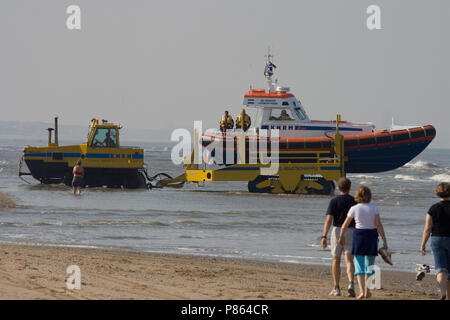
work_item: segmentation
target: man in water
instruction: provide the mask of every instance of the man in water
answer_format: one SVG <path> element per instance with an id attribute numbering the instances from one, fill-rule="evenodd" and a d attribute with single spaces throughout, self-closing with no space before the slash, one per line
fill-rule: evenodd
<path id="1" fill-rule="evenodd" d="M 73 192 L 74 196 L 76 194 L 80 195 L 81 191 L 81 186 L 83 181 L 84 175 L 84 169 L 81 165 L 81 160 L 78 160 L 76 164 L 73 169 L 73 181 L 72 179 Z"/>
<path id="2" fill-rule="evenodd" d="M 348 293 L 350 297 L 355 297 L 354 282 L 354 268 L 352 251 L 353 235 L 353 231 L 355 227 L 355 221 L 351 222 L 347 231 L 345 234 L 345 243 L 342 247 L 338 242 L 341 227 L 347 216 L 349 209 L 356 204 L 354 197 L 349 194 L 351 187 L 351 181 L 343 176 L 338 182 L 338 187 L 341 194 L 330 201 L 326 214 L 326 218 L 323 229 L 323 234 L 321 238 L 321 244 L 323 249 L 327 248 L 327 235 L 332 223 L 333 225 L 331 236 L 331 253 L 333 257 L 332 268 L 332 275 L 334 284 L 334 288 L 330 293 L 330 295 L 337 296 L 341 296 L 340 283 L 341 270 L 340 268 L 341 258 L 343 251 L 345 258 L 347 275 L 349 280 Z"/>

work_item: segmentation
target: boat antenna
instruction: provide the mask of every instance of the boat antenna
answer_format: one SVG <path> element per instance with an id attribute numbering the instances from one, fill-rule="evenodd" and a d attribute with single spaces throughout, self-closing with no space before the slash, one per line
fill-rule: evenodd
<path id="1" fill-rule="evenodd" d="M 265 56 L 267 62 L 269 61 L 273 61 L 274 55 L 271 53 L 270 46 L 268 46 L 268 50 L 266 55 Z"/>
<path id="2" fill-rule="evenodd" d="M 265 55 L 266 61 L 266 63 L 264 71 L 264 76 L 265 76 L 268 83 L 269 88 L 269 92 L 275 92 L 275 87 L 277 80 L 273 81 L 272 78 L 273 74 L 274 76 L 274 70 L 276 66 L 273 62 L 274 55 L 271 52 L 270 47 L 269 45 L 267 54 Z"/>

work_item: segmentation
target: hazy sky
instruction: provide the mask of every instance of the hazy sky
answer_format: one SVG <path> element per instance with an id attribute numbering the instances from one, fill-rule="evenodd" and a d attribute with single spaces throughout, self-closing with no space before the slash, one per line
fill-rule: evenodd
<path id="1" fill-rule="evenodd" d="M 133 128 L 151 128 L 171 130 L 179 127 L 192 128 L 194 120 L 203 120 L 206 127 L 216 126 L 224 108 L 236 116 L 241 107 L 244 93 L 250 87 L 266 87 L 263 75 L 265 53 L 269 45 L 274 51 L 279 85 L 289 86 L 301 101 L 312 119 L 327 120 L 334 119 L 336 113 L 341 113 L 344 120 L 374 122 L 378 129 L 388 128 L 392 117 L 400 124 L 433 124 L 437 130 L 437 137 L 431 146 L 449 148 L 450 122 L 450 0 L 347 0 L 235 1 L 193 0 L 185 1 L 39 0 L 2 0 L 0 4 L 0 120 L 50 121 L 57 114 L 62 124 L 87 124 L 93 116 L 108 119 Z M 369 31 L 366 26 L 366 8 L 372 4 L 380 5 L 382 30 Z M 68 30 L 66 26 L 66 8 L 73 3 L 81 7 L 81 30 Z"/>

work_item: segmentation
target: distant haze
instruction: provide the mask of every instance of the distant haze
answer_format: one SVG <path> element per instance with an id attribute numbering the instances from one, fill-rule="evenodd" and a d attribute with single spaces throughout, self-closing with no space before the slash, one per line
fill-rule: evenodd
<path id="1" fill-rule="evenodd" d="M 11 141 L 19 142 L 25 145 L 42 146 L 48 143 L 48 133 L 47 128 L 54 128 L 54 123 L 46 122 L 5 121 L 0 121 L 0 139 L 1 143 L 11 145 Z M 120 143 L 122 146 L 131 143 L 154 142 L 160 142 L 166 144 L 170 141 L 170 136 L 171 132 L 163 129 L 149 129 L 123 128 L 120 131 Z M 87 135 L 89 131 L 89 125 L 77 125 L 63 124 L 59 123 L 59 129 L 58 138 L 60 145 L 80 144 L 87 142 Z M 52 141 L 54 141 L 54 132 L 52 132 Z"/>
<path id="2" fill-rule="evenodd" d="M 172 129 L 182 127 L 192 129 L 194 120 L 204 120 L 204 128 L 216 127 L 225 108 L 235 117 L 242 107 L 243 94 L 250 86 L 266 88 L 263 74 L 265 54 L 269 45 L 275 54 L 276 74 L 280 85 L 288 86 L 303 103 L 311 119 L 330 120 L 339 112 L 346 121 L 373 121 L 379 129 L 389 128 L 393 116 L 399 124 L 433 124 L 437 130 L 437 136 L 431 147 L 449 148 L 450 90 L 450 0 L 364 0 L 328 1 L 204 0 L 175 1 L 99 0 L 2 0 L 0 4 L 0 121 L 37 121 L 50 123 L 57 114 L 62 125 L 88 126 L 91 118 L 95 117 L 121 123 L 126 128 L 149 129 L 147 139 L 152 140 L 154 132 L 165 132 L 169 141 Z M 369 31 L 366 27 L 366 7 L 374 3 L 381 7 L 382 30 Z M 68 30 L 66 26 L 66 8 L 73 3 L 81 7 L 81 30 Z"/>

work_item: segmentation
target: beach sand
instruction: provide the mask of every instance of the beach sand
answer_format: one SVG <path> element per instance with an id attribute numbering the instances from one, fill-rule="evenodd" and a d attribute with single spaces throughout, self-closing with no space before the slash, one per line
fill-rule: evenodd
<path id="1" fill-rule="evenodd" d="M 328 295 L 332 287 L 330 267 L 254 261 L 235 259 L 133 252 L 124 250 L 110 250 L 31 246 L 4 245 L 0 247 L 0 299 L 196 299 L 350 299 L 344 289 L 342 297 L 332 297 Z M 422 282 L 415 281 L 415 273 L 392 272 L 382 271 L 382 290 L 372 290 L 373 299 L 437 299 L 438 292 L 434 277 L 428 274 Z M 81 289 L 70 290 L 66 288 L 67 270 L 68 265 L 78 265 L 81 271 Z M 346 288 L 347 282 L 344 278 L 341 283 L 341 288 Z"/>

